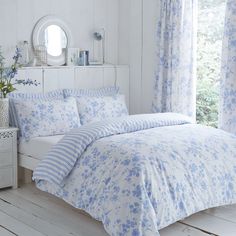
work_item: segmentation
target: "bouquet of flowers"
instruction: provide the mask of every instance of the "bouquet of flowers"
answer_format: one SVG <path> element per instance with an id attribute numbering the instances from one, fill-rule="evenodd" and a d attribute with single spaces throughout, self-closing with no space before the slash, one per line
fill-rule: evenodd
<path id="1" fill-rule="evenodd" d="M 21 66 L 21 63 L 20 65 L 19 60 L 22 56 L 19 48 L 17 46 L 15 52 L 15 53 L 13 57 L 13 64 L 10 66 L 6 67 L 5 64 L 5 59 L 2 54 L 1 47 L 0 48 L 0 97 L 6 98 L 8 94 L 16 90 L 15 85 L 18 84 L 29 85 L 33 85 L 37 86 L 38 85 L 37 81 L 33 81 L 29 79 L 25 79 L 21 80 L 22 79 L 16 79 L 13 81 L 14 78 L 17 74 L 18 70 Z"/>

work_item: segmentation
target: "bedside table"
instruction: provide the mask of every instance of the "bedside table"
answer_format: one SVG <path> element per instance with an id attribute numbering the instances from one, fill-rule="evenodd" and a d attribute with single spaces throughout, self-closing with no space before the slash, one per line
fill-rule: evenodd
<path id="1" fill-rule="evenodd" d="M 17 188 L 17 178 L 18 180 L 17 171 L 17 128 L 0 128 L 0 188 L 10 187 Z"/>

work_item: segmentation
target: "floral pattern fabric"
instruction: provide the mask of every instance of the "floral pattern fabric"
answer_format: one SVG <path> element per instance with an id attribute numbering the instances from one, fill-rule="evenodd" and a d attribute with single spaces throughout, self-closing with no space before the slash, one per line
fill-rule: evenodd
<path id="1" fill-rule="evenodd" d="M 82 125 L 92 122 L 98 121 L 111 118 L 116 118 L 126 116 L 128 115 L 128 110 L 125 102 L 125 98 L 124 95 L 116 95 L 114 96 L 91 97 L 89 96 L 78 97 L 77 100 L 78 109 Z"/>
<path id="2" fill-rule="evenodd" d="M 236 134 L 236 0 L 228 0 L 226 9 L 225 28 L 223 43 L 222 64 L 222 76 L 221 85 L 220 100 L 219 123 L 219 127 L 229 132 Z"/>
<path id="3" fill-rule="evenodd" d="M 195 118 L 196 114 L 196 89 L 195 85 L 196 75 L 196 25 L 197 17 L 196 13 L 197 9 L 197 0 L 160 0 L 159 17 L 157 28 L 157 66 L 154 91 L 153 112 L 178 112 Z"/>
<path id="4" fill-rule="evenodd" d="M 26 141 L 34 137 L 47 136 L 63 134 L 68 133 L 71 129 L 80 127 L 80 119 L 78 113 L 77 106 L 75 98 L 69 98 L 64 100 L 53 100 L 49 101 L 37 100 L 26 100 L 18 99 L 13 102 L 16 113 L 17 121 L 20 131 L 20 137 Z"/>
<path id="5" fill-rule="evenodd" d="M 9 116 L 10 126 L 15 127 L 19 127 L 19 125 L 17 122 L 17 118 L 15 109 L 14 105 L 14 101 L 19 100 L 28 100 L 28 101 L 32 100 L 44 102 L 45 101 L 49 101 L 57 99 L 64 99 L 64 97 L 63 90 L 57 90 L 46 93 L 20 93 L 16 92 L 8 94 L 9 100 Z"/>
<path id="6" fill-rule="evenodd" d="M 83 209 L 96 219 L 102 221 L 107 232 L 113 236 L 121 235 L 134 236 L 159 236 L 158 230 L 201 210 L 222 205 L 236 203 L 236 137 L 223 131 L 199 125 L 186 123 L 176 123 L 167 119 L 166 122 L 156 122 L 156 118 L 152 117 L 139 123 L 136 117 L 133 124 L 131 118 L 120 120 L 114 120 L 115 124 L 120 122 L 124 124 L 123 132 L 116 135 L 107 135 L 93 141 L 86 147 L 84 152 L 79 156 L 73 168 L 62 182 L 58 184 L 43 180 L 46 172 L 38 172 L 37 186 L 42 190 L 56 195 L 77 208 Z M 108 121 L 93 123 L 80 127 L 77 131 L 83 130 L 77 138 L 81 139 L 86 130 L 92 133 L 96 127 L 110 125 Z M 72 152 L 68 158 L 69 162 L 74 154 Z M 75 131 L 70 136 L 76 138 Z M 82 147 L 84 142 L 79 142 Z"/>

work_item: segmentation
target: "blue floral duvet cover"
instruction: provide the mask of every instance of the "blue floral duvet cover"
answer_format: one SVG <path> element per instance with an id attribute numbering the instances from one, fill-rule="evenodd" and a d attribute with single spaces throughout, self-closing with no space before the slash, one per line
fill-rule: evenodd
<path id="1" fill-rule="evenodd" d="M 187 118 L 178 114 L 165 113 L 153 115 L 139 115 L 89 124 L 72 131 L 61 140 L 48 154 L 35 170 L 33 178 L 36 182 L 38 188 L 63 199 L 75 207 L 84 210 L 97 220 L 102 221 L 108 234 L 116 236 L 148 236 L 159 235 L 158 230 L 201 210 L 217 206 L 236 203 L 236 137 L 225 132 L 212 128 L 194 124 Z"/>

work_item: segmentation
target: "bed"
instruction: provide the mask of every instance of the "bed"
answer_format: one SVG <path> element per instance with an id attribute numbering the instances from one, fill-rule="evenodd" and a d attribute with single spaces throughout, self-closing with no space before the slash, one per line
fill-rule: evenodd
<path id="1" fill-rule="evenodd" d="M 193 124 L 188 119 L 177 114 L 160 114 L 156 115 L 141 115 L 93 123 L 84 126 L 71 132 L 58 141 L 39 164 L 34 173 L 34 179 L 39 189 L 50 193 L 64 200 L 75 207 L 84 210 L 96 219 L 103 222 L 105 228 L 110 235 L 158 235 L 158 230 L 167 226 L 196 212 L 209 208 L 223 205 L 236 203 L 236 137 L 215 129 Z"/>
<path id="2" fill-rule="evenodd" d="M 141 115 L 90 124 L 72 132 L 63 138 L 48 154 L 46 158 L 39 165 L 34 173 L 34 179 L 39 189 L 50 193 L 64 200 L 75 207 L 84 210 L 97 220 L 102 221 L 105 228 L 110 235 L 157 235 L 159 230 L 177 221 L 202 210 L 223 205 L 236 203 L 236 137 L 225 132 L 193 124 L 187 119 L 176 114 L 159 114 L 155 115 Z"/>
<path id="3" fill-rule="evenodd" d="M 195 124 L 190 118 L 180 114 L 170 113 L 135 115 L 130 116 L 124 104 L 125 98 L 114 89 L 105 89 L 105 93 L 116 92 L 115 96 L 103 94 L 104 90 L 99 90 L 99 96 L 90 96 L 91 91 L 77 91 L 57 91 L 52 94 L 34 96 L 33 100 L 26 95 L 16 100 L 14 105 L 18 115 L 18 121 L 21 127 L 21 140 L 19 144 L 19 151 L 20 165 L 34 171 L 33 178 L 38 188 L 62 199 L 73 206 L 86 212 L 95 219 L 101 221 L 109 235 L 157 236 L 159 230 L 177 221 L 202 210 L 214 207 L 236 203 L 236 136 L 230 134 L 220 130 Z M 63 117 L 63 123 L 57 121 L 58 114 Z M 53 135 L 56 131 L 63 134 Z M 66 98 L 61 99 L 62 92 Z M 79 116 L 76 112 L 78 107 Z"/>

